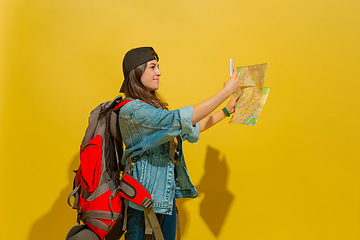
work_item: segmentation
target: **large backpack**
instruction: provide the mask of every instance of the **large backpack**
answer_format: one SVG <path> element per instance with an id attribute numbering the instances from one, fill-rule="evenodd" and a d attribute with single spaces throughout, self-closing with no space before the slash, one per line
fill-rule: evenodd
<path id="1" fill-rule="evenodd" d="M 78 211 L 77 220 L 79 225 L 81 220 L 101 239 L 112 240 L 116 240 L 120 238 L 126 229 L 126 208 L 124 203 L 129 200 L 144 207 L 145 221 L 147 226 L 146 233 L 148 237 L 153 235 L 153 230 L 157 240 L 164 239 L 154 211 L 152 207 L 153 203 L 150 195 L 140 183 L 127 174 L 132 168 L 137 159 L 131 159 L 131 163 L 124 169 L 119 162 L 123 154 L 123 144 L 118 123 L 118 114 L 120 107 L 132 100 L 122 100 L 121 95 L 111 101 L 105 102 L 96 107 L 91 113 L 89 119 L 89 124 L 86 130 L 80 149 L 80 165 L 75 176 L 73 189 L 68 198 L 68 204 Z M 73 205 L 69 202 L 73 195 L 75 198 Z M 77 227 L 78 231 L 84 228 Z M 67 239 L 71 237 L 68 233 Z"/>

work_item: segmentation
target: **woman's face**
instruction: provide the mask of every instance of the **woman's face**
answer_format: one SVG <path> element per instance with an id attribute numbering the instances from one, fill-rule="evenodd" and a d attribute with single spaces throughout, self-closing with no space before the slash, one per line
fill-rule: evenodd
<path id="1" fill-rule="evenodd" d="M 161 75 L 161 71 L 160 73 L 159 66 L 157 60 L 153 60 L 148 62 L 145 70 L 142 76 L 141 77 L 141 81 L 148 91 L 153 91 L 158 89 L 159 87 L 159 78 Z"/>

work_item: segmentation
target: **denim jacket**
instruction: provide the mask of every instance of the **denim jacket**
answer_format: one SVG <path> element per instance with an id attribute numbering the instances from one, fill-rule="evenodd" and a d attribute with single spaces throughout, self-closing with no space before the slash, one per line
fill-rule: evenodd
<path id="1" fill-rule="evenodd" d="M 122 164 L 126 165 L 132 157 L 138 157 L 134 167 L 132 176 L 142 184 L 151 195 L 154 205 L 155 213 L 172 214 L 174 198 L 194 198 L 199 195 L 191 181 L 185 164 L 182 143 L 185 140 L 195 144 L 199 138 L 199 122 L 194 127 L 192 124 L 193 106 L 186 107 L 171 111 L 159 109 L 152 106 L 139 100 L 133 100 L 122 107 L 119 114 L 119 122 L 121 134 L 126 148 L 122 160 Z M 173 143 L 174 137 L 178 139 L 177 151 L 179 158 L 179 164 L 175 167 Z M 138 210 L 144 209 L 140 206 L 129 201 L 129 206 Z"/>

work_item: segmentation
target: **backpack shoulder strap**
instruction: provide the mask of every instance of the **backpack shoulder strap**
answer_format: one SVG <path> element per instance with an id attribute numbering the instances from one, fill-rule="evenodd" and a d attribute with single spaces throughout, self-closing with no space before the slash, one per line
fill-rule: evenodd
<path id="1" fill-rule="evenodd" d="M 119 111 L 121 107 L 130 102 L 134 100 L 134 99 L 126 97 L 127 98 L 125 98 L 114 108 L 113 109 L 114 112 L 118 112 Z"/>
<path id="2" fill-rule="evenodd" d="M 134 99 L 126 98 L 125 98 L 117 104 L 115 108 L 113 108 L 111 113 L 110 120 L 110 132 L 113 138 L 118 141 L 122 141 L 120 130 L 118 122 L 118 116 L 120 108 L 126 104 L 132 101 Z"/>

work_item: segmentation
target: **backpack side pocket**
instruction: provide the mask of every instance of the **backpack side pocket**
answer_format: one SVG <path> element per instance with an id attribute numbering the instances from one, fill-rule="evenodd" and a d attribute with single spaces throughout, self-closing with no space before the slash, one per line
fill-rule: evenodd
<path id="1" fill-rule="evenodd" d="M 87 191 L 90 195 L 98 186 L 101 175 L 101 169 L 102 147 L 102 138 L 100 135 L 96 135 L 94 138 L 89 141 L 81 151 L 80 155 L 81 169 L 81 177 L 80 181 L 81 187 Z"/>

